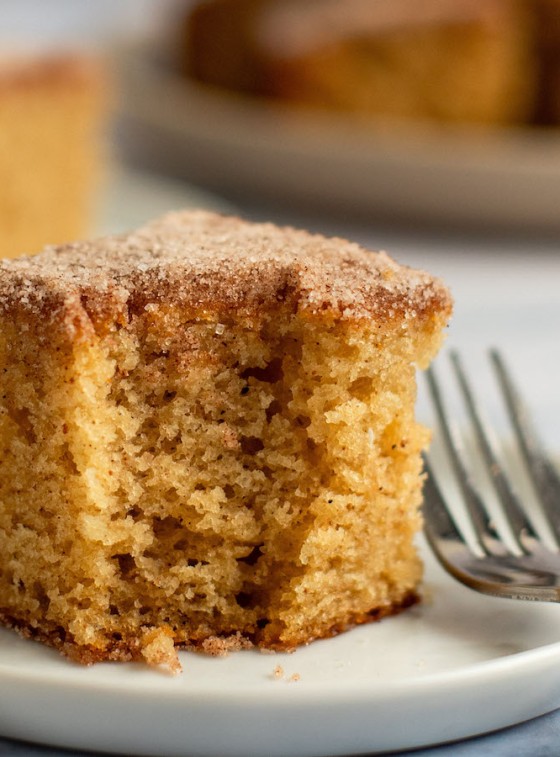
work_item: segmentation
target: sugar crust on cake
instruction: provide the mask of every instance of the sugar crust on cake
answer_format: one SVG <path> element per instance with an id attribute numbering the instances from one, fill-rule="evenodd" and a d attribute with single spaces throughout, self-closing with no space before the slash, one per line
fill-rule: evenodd
<path id="1" fill-rule="evenodd" d="M 117 310 L 141 310 L 148 304 L 163 302 L 210 311 L 234 310 L 248 314 L 272 306 L 280 300 L 293 298 L 298 310 L 314 314 L 327 312 L 337 317 L 382 319 L 394 317 L 415 318 L 446 306 L 449 296 L 443 284 L 428 274 L 399 265 L 383 252 L 371 252 L 351 242 L 269 224 L 250 224 L 239 219 L 204 211 L 186 211 L 169 214 L 131 234 L 105 237 L 46 249 L 37 256 L 1 261 L 0 266 L 0 309 L 6 311 L 14 307 L 23 307 L 45 317 L 61 310 L 83 310 L 95 322 L 114 315 Z"/>
<path id="2" fill-rule="evenodd" d="M 255 21 L 257 41 L 265 51 L 279 58 L 306 54 L 326 44 L 335 44 L 340 41 L 341 35 L 351 37 L 362 37 L 367 34 L 381 34 L 397 30 L 406 30 L 428 28 L 436 24 L 466 24 L 502 18 L 503 3 L 499 0 L 425 0 L 420 4 L 412 3 L 408 0 L 391 0 L 387 2 L 377 2 L 373 13 L 371 0 L 352 0 L 343 4 L 335 0 L 306 0 L 282 0 L 278 2 L 273 1 L 257 6 Z"/>

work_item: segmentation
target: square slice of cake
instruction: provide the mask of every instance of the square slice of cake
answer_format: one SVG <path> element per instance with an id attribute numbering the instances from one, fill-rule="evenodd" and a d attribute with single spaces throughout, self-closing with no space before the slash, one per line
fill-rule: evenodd
<path id="1" fill-rule="evenodd" d="M 99 62 L 81 55 L 69 54 L 32 53 L 27 55 L 11 56 L 2 55 L 0 59 L 0 227 L 0 257 L 10 257 L 38 252 L 44 245 L 66 242 L 87 233 L 93 218 L 95 198 L 102 160 L 101 133 L 107 102 L 105 75 Z"/>
<path id="2" fill-rule="evenodd" d="M 0 264 L 0 616 L 3 623 L 55 647 L 79 662 L 140 659 L 176 665 L 175 647 L 198 648 L 212 653 L 245 646 L 285 650 L 404 609 L 416 600 L 422 568 L 412 540 L 420 527 L 421 457 L 428 433 L 414 421 L 415 366 L 425 366 L 439 347 L 452 305 L 446 288 L 436 280 L 343 240 L 197 211 L 171 214 L 129 235 L 75 243 Z"/>

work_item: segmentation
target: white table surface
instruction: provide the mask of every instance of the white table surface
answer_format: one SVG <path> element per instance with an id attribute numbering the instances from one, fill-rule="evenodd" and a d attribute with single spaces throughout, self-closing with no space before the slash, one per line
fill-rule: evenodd
<path id="1" fill-rule="evenodd" d="M 386 249 L 401 262 L 426 269 L 442 277 L 450 287 L 455 299 L 455 314 L 449 330 L 447 346 L 461 348 L 473 369 L 473 376 L 484 390 L 487 385 L 485 349 L 494 345 L 502 348 L 517 376 L 518 382 L 528 397 L 543 436 L 553 449 L 560 450 L 560 393 L 558 389 L 560 370 L 560 242 L 535 238 L 516 239 L 503 237 L 485 238 L 479 235 L 431 231 L 409 231 L 392 228 L 371 228 L 319 218 L 298 218 L 274 211 L 245 207 L 240 211 L 247 216 L 306 226 L 315 230 L 344 235 L 375 249 Z M 529 754 L 539 756 L 560 754 L 560 710 L 501 732 L 454 744 L 419 750 L 413 754 L 424 757 L 472 757 L 487 754 L 508 756 Z M 0 739 L 0 755 L 77 757 L 78 753 Z M 150 186 L 154 201 L 145 197 L 140 213 L 148 216 L 160 213 L 167 200 L 177 207 L 183 191 L 189 193 L 186 187 L 170 194 L 167 189 L 160 194 L 157 181 Z M 126 224 L 143 220 L 132 215 L 126 218 Z M 114 217 L 108 225 L 115 230 L 119 223 Z"/>

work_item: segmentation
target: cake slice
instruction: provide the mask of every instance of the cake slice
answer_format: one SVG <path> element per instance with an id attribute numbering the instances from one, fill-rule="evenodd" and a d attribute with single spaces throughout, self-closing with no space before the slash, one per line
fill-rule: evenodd
<path id="1" fill-rule="evenodd" d="M 421 451 L 428 433 L 414 421 L 415 366 L 425 366 L 438 348 L 452 306 L 442 283 L 349 242 L 200 211 L 171 214 L 129 235 L 75 243 L 0 264 L 0 616 L 3 623 L 55 647 L 78 662 L 141 659 L 176 666 L 175 646 L 215 652 L 252 645 L 282 651 L 401 610 L 416 601 L 422 567 L 412 540 L 420 527 Z"/>
<path id="2" fill-rule="evenodd" d="M 87 234 L 94 210 L 93 205 L 99 171 L 101 144 L 101 127 L 106 108 L 105 78 L 98 63 L 78 55 L 33 54 L 20 56 L 2 56 L 0 63 L 0 237 L 0 258 L 38 252 L 44 245 L 65 242 Z"/>
<path id="3" fill-rule="evenodd" d="M 382 117 L 482 124 L 524 123 L 530 116 L 534 106 L 534 88 L 537 74 L 532 35 L 532 5 L 513 0 L 340 0 L 199 0 L 188 4 L 183 36 L 183 66 L 189 77 L 214 86 L 303 105 L 350 113 L 366 120 Z"/>

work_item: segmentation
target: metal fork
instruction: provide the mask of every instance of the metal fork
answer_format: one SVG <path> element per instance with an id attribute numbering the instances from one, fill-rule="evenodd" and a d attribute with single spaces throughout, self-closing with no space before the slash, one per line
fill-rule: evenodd
<path id="1" fill-rule="evenodd" d="M 458 352 L 450 353 L 454 375 L 472 427 L 479 459 L 483 461 L 487 483 L 486 493 L 476 484 L 472 466 L 468 468 L 467 455 L 450 418 L 442 387 L 433 367 L 427 373 L 429 391 L 439 423 L 450 469 L 455 479 L 455 491 L 459 493 L 462 504 L 463 527 L 442 487 L 437 483 L 434 465 L 425 457 L 427 476 L 424 491 L 424 505 L 425 533 L 435 555 L 446 570 L 464 584 L 482 593 L 503 597 L 550 601 L 560 601 L 560 478 L 554 466 L 544 453 L 524 403 L 498 351 L 491 350 L 490 359 L 526 472 L 538 501 L 541 529 L 536 525 L 538 520 L 520 500 L 502 461 L 492 428 L 484 418 L 481 406 L 475 397 Z M 490 489 L 495 491 L 493 512 L 488 503 Z"/>

